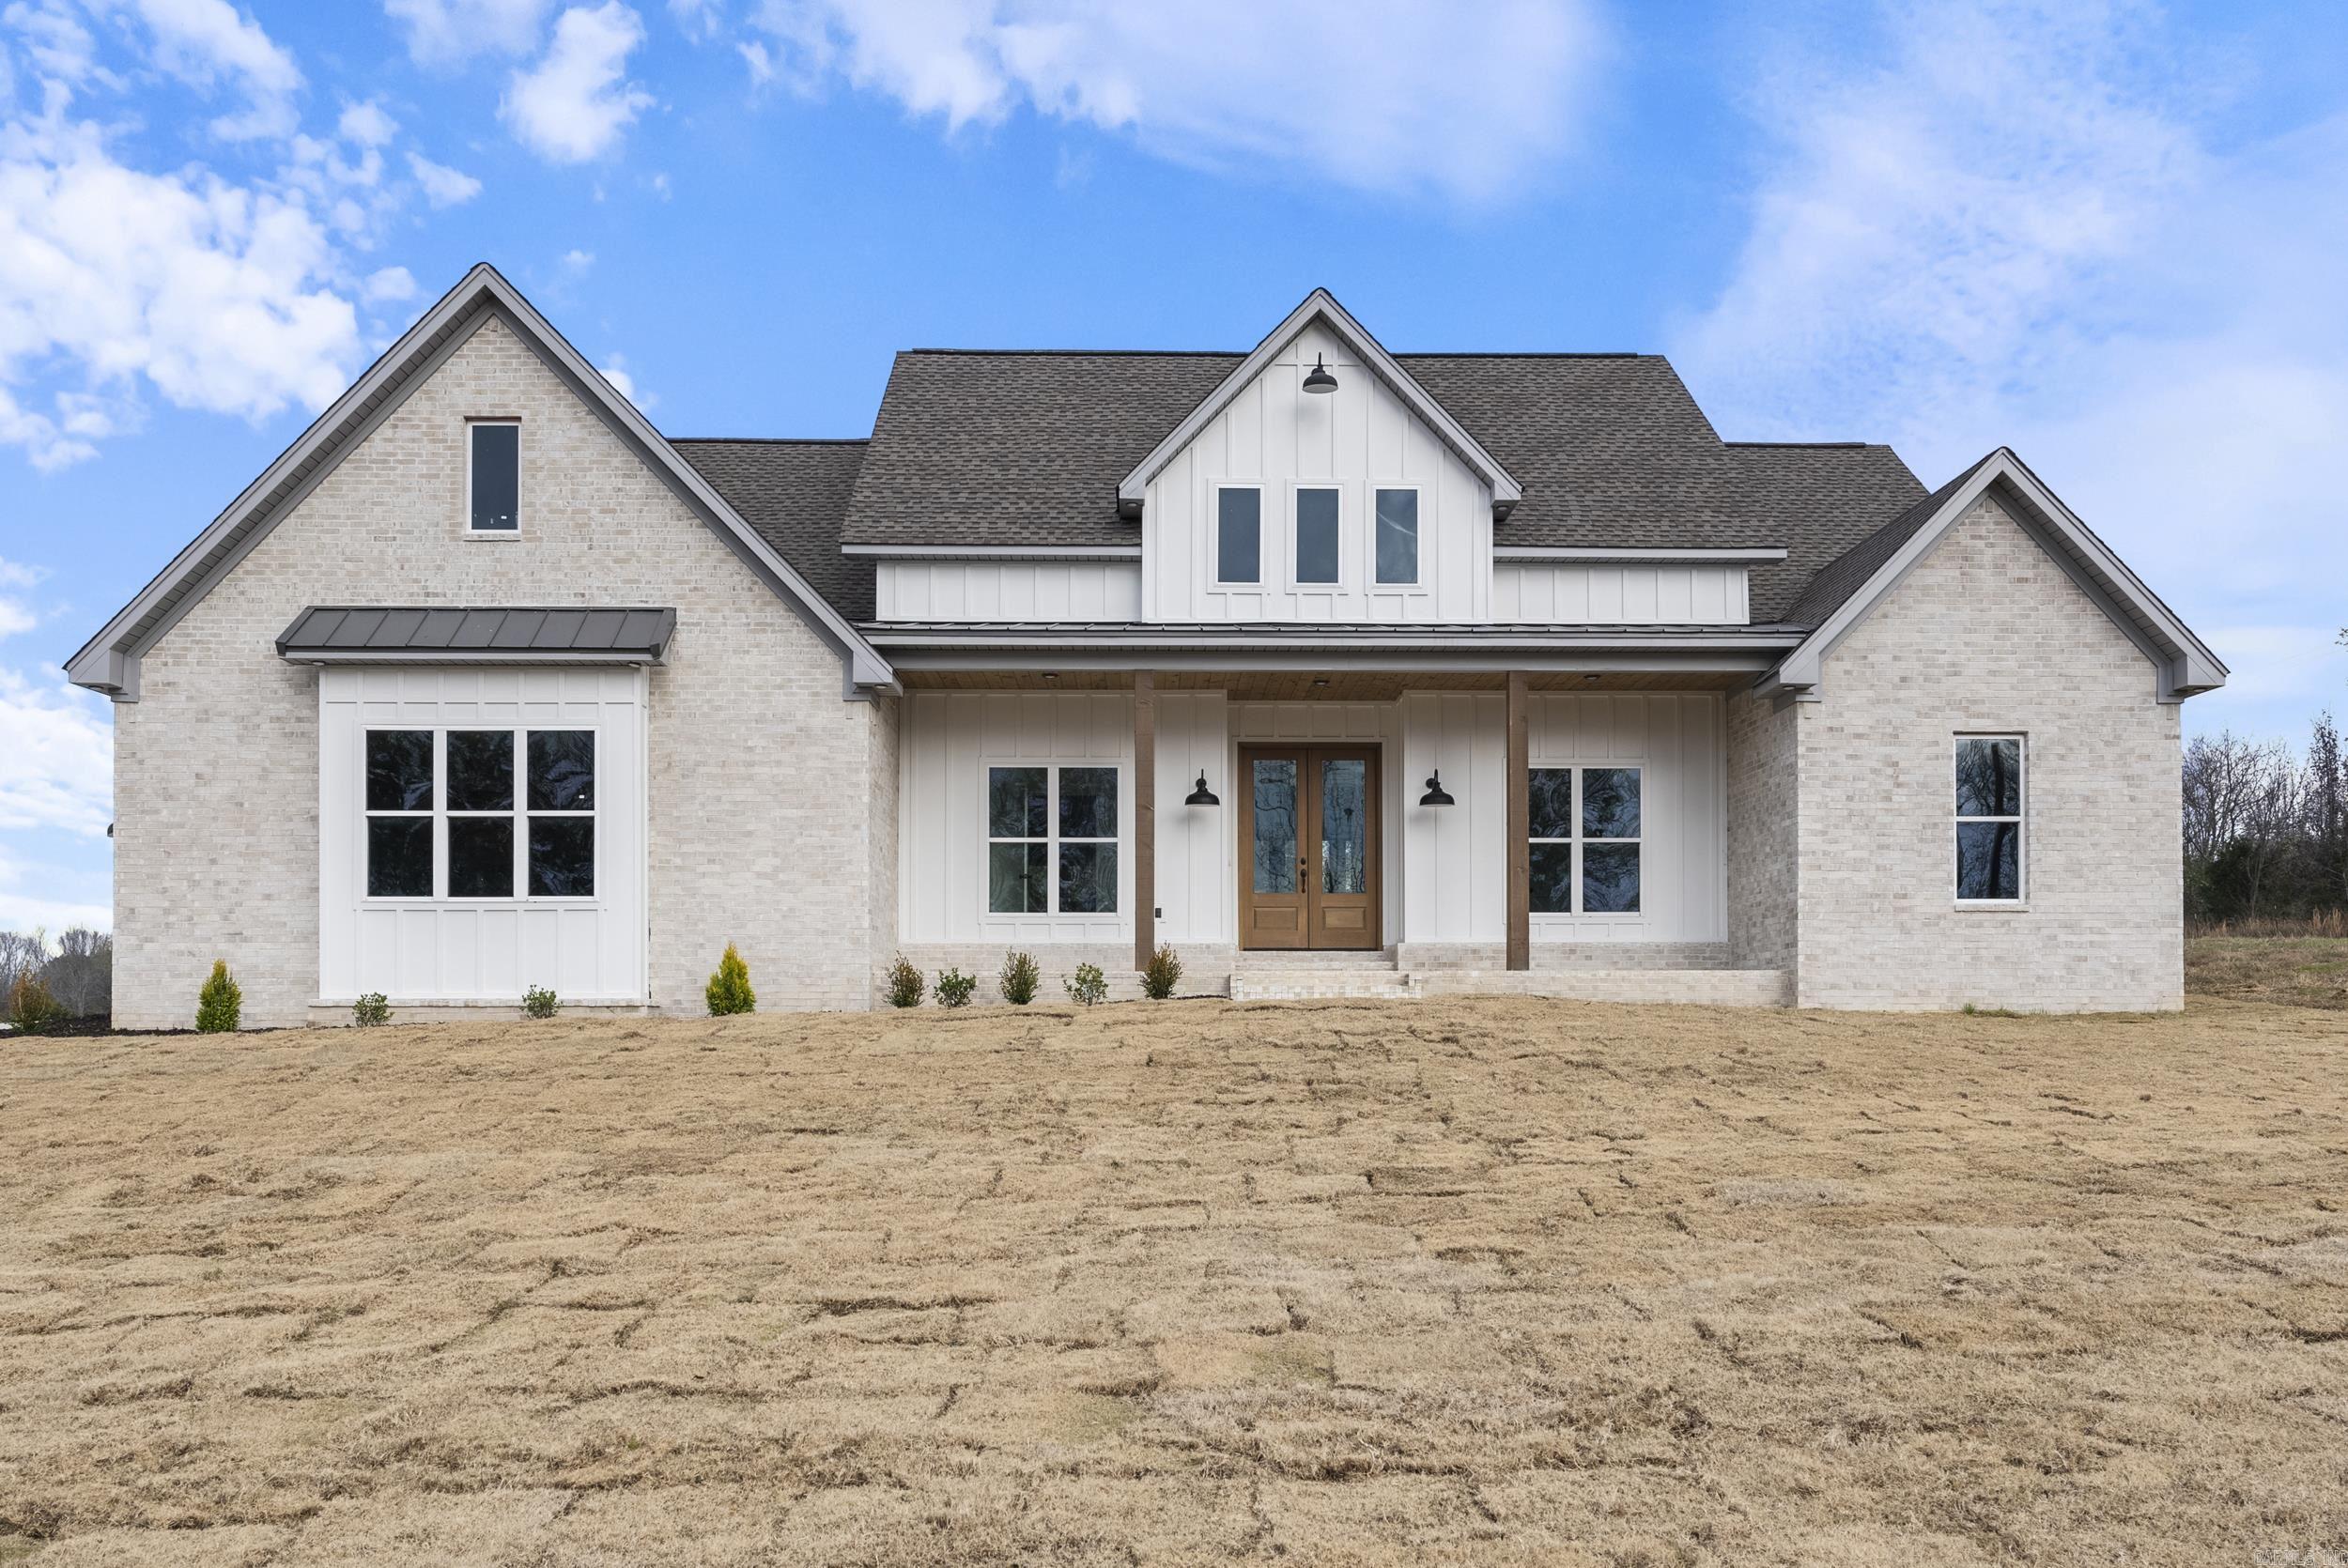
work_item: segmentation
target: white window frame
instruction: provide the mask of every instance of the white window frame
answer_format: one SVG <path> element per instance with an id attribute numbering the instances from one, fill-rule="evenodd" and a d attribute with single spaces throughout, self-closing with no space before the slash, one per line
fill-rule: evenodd
<path id="1" fill-rule="evenodd" d="M 518 539 L 524 533 L 520 502 L 522 454 L 521 419 L 517 416 L 467 418 L 464 428 L 465 477 L 461 520 L 462 531 L 467 538 L 486 540 Z M 473 474 L 476 429 L 494 426 L 510 426 L 517 430 L 516 446 L 516 527 L 507 530 L 476 528 L 473 524 Z"/>
<path id="2" fill-rule="evenodd" d="M 1291 479 L 1288 484 L 1285 583 L 1290 592 L 1308 594 L 1335 594 L 1348 592 L 1354 575 L 1355 541 L 1358 524 L 1351 525 L 1355 511 L 1351 485 L 1336 479 Z M 1337 576 L 1332 581 L 1309 581 L 1301 578 L 1301 495 L 1305 490 L 1332 491 L 1337 496 L 1336 541 L 1337 545 Z"/>
<path id="3" fill-rule="evenodd" d="M 1206 524 L 1212 585 L 1218 589 L 1262 590 L 1273 578 L 1268 575 L 1264 538 L 1266 521 L 1265 486 L 1261 481 L 1230 481 L 1215 480 L 1209 483 Z M 1234 579 L 1222 576 L 1220 496 L 1227 490 L 1249 490 L 1258 496 L 1258 576 L 1248 579 Z"/>
<path id="4" fill-rule="evenodd" d="M 979 805 L 981 833 L 979 899 L 981 920 L 1039 922 L 1069 919 L 1116 924 L 1124 918 L 1128 860 L 1126 853 L 1129 792 L 1126 764 L 1119 761 L 1081 759 L 988 759 L 983 762 Z M 1059 907 L 1059 851 L 1062 844 L 1112 844 L 1118 846 L 1115 910 L 1063 912 Z M 1059 830 L 1060 771 L 1069 768 L 1111 770 L 1116 779 L 1118 822 L 1111 837 L 1063 837 Z M 991 852 L 994 844 L 1045 844 L 1046 848 L 1046 908 L 1043 911 L 995 911 L 991 904 Z M 1042 769 L 1046 776 L 1046 832 L 1041 837 L 1027 835 L 997 837 L 991 830 L 992 771 L 1027 768 Z"/>
<path id="5" fill-rule="evenodd" d="M 461 723 L 362 723 L 357 727 L 359 803 L 361 813 L 357 886 L 362 906 L 497 909 L 525 905 L 592 907 L 598 905 L 607 885 L 604 857 L 607 835 L 601 823 L 602 776 L 608 750 L 600 726 L 575 723 L 512 726 Z M 533 810 L 528 807 L 528 736 L 534 731 L 589 732 L 594 738 L 597 788 L 595 805 L 584 810 Z M 514 807 L 508 811 L 452 809 L 447 806 L 447 736 L 452 732 L 507 732 L 515 746 Z M 423 810 L 378 810 L 366 807 L 366 744 L 371 732 L 429 730 L 432 734 L 433 780 L 430 808 Z M 583 817 L 595 822 L 593 874 L 595 892 L 585 895 L 534 895 L 528 891 L 529 820 L 533 817 Z M 513 821 L 513 893 L 504 897 L 456 897 L 449 894 L 449 822 L 452 817 L 472 819 L 501 817 Z M 432 893 L 425 895 L 374 895 L 367 890 L 370 847 L 366 823 L 377 818 L 426 818 L 432 822 Z"/>
<path id="6" fill-rule="evenodd" d="M 1367 592 L 1423 592 L 1428 591 L 1428 554 L 1429 546 L 1427 497 L 1431 485 L 1419 480 L 1371 480 L 1366 485 L 1365 531 L 1363 581 Z M 1377 575 L 1378 496 L 1379 491 L 1412 491 L 1416 497 L 1417 547 L 1415 553 L 1416 576 L 1408 582 L 1381 581 Z"/>
<path id="7" fill-rule="evenodd" d="M 1570 920 L 1630 921 L 1647 918 L 1648 892 L 1645 884 L 1645 828 L 1648 820 L 1644 761 L 1632 760 L 1614 761 L 1595 760 L 1566 762 L 1528 762 L 1527 771 L 1561 771 L 1570 774 L 1569 838 L 1541 837 L 1528 832 L 1527 855 L 1534 844 L 1565 844 L 1570 846 L 1570 909 L 1567 911 L 1531 911 L 1531 919 L 1551 921 Z M 1590 770 L 1627 771 L 1639 775 L 1639 834 L 1630 838 L 1585 838 L 1583 831 L 1583 775 Z M 1640 908 L 1630 911 L 1589 911 L 1584 908 L 1584 846 L 1593 843 L 1600 845 L 1628 844 L 1639 847 Z"/>
<path id="8" fill-rule="evenodd" d="M 2028 734 L 2020 731 L 1955 731 L 1949 753 L 1948 797 L 1950 810 L 1948 886 L 1955 908 L 1967 910 L 2011 911 L 2027 909 L 2030 896 L 2029 851 L 2031 835 L 2029 828 L 2031 753 Z M 1958 759 L 1964 743 L 2011 741 L 2016 744 L 2017 772 L 2017 812 L 2012 815 L 1969 816 L 1956 812 L 1956 784 Z M 1970 899 L 1954 895 L 1961 865 L 1960 828 L 1963 823 L 2014 823 L 2016 833 L 2016 891 L 2013 898 Z"/>

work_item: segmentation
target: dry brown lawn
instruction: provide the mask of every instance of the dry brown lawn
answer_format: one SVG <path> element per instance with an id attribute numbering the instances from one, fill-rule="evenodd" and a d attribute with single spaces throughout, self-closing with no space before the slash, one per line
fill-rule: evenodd
<path id="1" fill-rule="evenodd" d="M 1308 1563 L 2339 1564 L 2348 1545 L 2348 1018 L 2330 1012 L 2199 1000 L 2184 1017 L 2060 1019 L 1799 1015 L 1491 1001 L 1394 1006 L 1182 1004 L 954 1015 L 597 1022 L 12 1044 L 0 1055 L 0 1560 L 65 1564 Z"/>
<path id="2" fill-rule="evenodd" d="M 2189 938 L 2186 944 L 2187 988 L 2196 993 L 2298 1006 L 2348 1010 L 2348 938 L 2310 936 L 2258 936 L 2210 935 Z"/>

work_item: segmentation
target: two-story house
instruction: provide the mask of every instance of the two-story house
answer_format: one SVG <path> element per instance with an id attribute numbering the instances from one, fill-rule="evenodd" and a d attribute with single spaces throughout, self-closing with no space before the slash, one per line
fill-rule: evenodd
<path id="1" fill-rule="evenodd" d="M 574 1005 L 694 1010 L 721 948 L 739 944 L 766 1006 L 865 1007 L 894 959 L 992 976 L 1009 949 L 1032 951 L 1049 977 L 1095 961 L 1120 986 L 1159 942 L 1180 949 L 1190 988 L 1250 995 L 1460 992 L 1868 1007 L 2163 1008 L 2180 1006 L 2179 703 L 2226 678 L 2218 660 L 2011 451 L 1998 450 L 1929 494 L 1885 446 L 1723 442 L 1664 359 L 1636 354 L 1394 354 L 1320 290 L 1244 353 L 908 351 L 898 358 L 868 440 L 682 439 L 657 430 L 487 265 L 471 271 L 71 660 L 70 676 L 116 702 L 116 1020 L 182 1023 L 214 958 L 239 973 L 253 1023 L 338 1018 L 373 991 L 407 1010 L 506 1006 L 541 984 Z"/>

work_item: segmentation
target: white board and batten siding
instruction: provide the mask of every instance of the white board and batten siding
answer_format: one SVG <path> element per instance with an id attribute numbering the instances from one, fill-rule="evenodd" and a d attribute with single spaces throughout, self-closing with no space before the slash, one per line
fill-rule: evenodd
<path id="1" fill-rule="evenodd" d="M 548 987 L 567 1002 L 642 1002 L 646 997 L 646 826 L 645 675 L 640 669 L 378 668 L 326 668 L 319 677 L 320 1001 L 339 1004 L 378 991 L 396 1003 L 513 1003 L 533 986 Z M 364 731 L 371 729 L 590 730 L 595 733 L 594 897 L 562 900 L 378 899 L 366 897 Z"/>
<path id="2" fill-rule="evenodd" d="M 1339 339 L 1316 323 L 1302 332 L 1148 484 L 1144 508 L 1142 594 L 1145 620 L 1166 623 L 1286 622 L 1336 623 L 1469 623 L 1491 617 L 1491 490 L 1388 387 L 1360 363 Z M 1217 582 L 1215 485 L 1225 481 L 1262 486 L 1261 578 L 1255 586 Z M 1419 487 L 1420 582 L 1408 588 L 1380 585 L 1374 579 L 1374 491 L 1382 483 Z M 1341 579 L 1333 586 L 1296 584 L 1294 485 L 1329 483 L 1340 490 Z M 1333 393 L 1306 393 L 1301 386 L 1319 355 L 1339 382 Z"/>
<path id="3" fill-rule="evenodd" d="M 1641 911 L 1634 915 L 1532 915 L 1534 943 L 1725 941 L 1725 736 L 1722 700 L 1714 694 L 1536 696 L 1529 699 L 1528 752 L 1530 766 L 1632 766 L 1641 769 L 1642 823 Z M 1404 924 L 1409 942 L 1486 944 L 1506 941 L 1507 843 L 1506 699 L 1496 694 L 1415 693 L 1401 699 Z M 1426 807 L 1416 805 L 1425 778 L 1438 768 L 1456 807 Z"/>
<path id="4" fill-rule="evenodd" d="M 900 940 L 915 943 L 990 943 L 1011 947 L 1063 943 L 1098 944 L 1131 939 L 1133 897 L 1133 725 L 1130 695 L 1120 692 L 916 692 L 907 695 L 901 709 Z M 1115 766 L 1119 771 L 1118 910 L 1112 915 L 993 914 L 988 909 L 987 770 L 993 766 Z M 1162 768 L 1160 815 L 1166 814 Z"/>
<path id="5" fill-rule="evenodd" d="M 1502 623 L 1616 625 L 1750 624 L 1747 566 L 1728 563 L 1633 563 L 1503 561 L 1494 565 L 1493 619 Z"/>
<path id="6" fill-rule="evenodd" d="M 876 573 L 876 615 L 882 621 L 1013 623 L 1131 622 L 1141 620 L 1141 563 L 1137 561 L 1058 561 L 917 559 L 881 561 Z"/>

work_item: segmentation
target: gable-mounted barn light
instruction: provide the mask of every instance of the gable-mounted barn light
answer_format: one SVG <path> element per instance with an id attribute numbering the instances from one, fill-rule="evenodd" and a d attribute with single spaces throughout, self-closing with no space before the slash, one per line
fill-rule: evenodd
<path id="1" fill-rule="evenodd" d="M 1219 806 L 1219 799 L 1209 788 L 1202 769 L 1193 792 L 1185 798 L 1184 805 L 1192 807 L 1211 807 Z"/>
<path id="2" fill-rule="evenodd" d="M 1456 804 L 1454 797 L 1441 787 L 1438 770 L 1427 779 L 1427 791 L 1418 804 L 1422 807 L 1449 807 Z"/>
<path id="3" fill-rule="evenodd" d="M 1336 377 L 1325 368 L 1321 355 L 1317 354 L 1315 367 L 1305 377 L 1302 389 L 1308 393 L 1323 394 L 1335 392 L 1338 384 Z"/>

